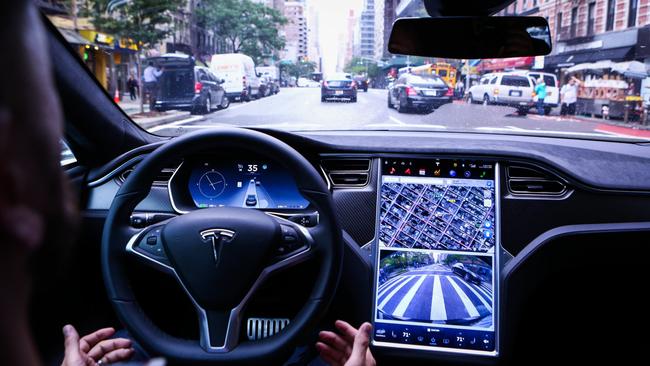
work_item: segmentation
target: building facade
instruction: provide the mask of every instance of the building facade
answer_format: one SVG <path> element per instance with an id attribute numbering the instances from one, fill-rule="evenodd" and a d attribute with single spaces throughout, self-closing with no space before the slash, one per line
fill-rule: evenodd
<path id="1" fill-rule="evenodd" d="M 359 27 L 359 56 L 374 59 L 375 53 L 375 39 L 376 35 L 375 28 L 375 0 L 365 0 L 363 9 L 360 16 Z"/>
<path id="2" fill-rule="evenodd" d="M 285 47 L 280 53 L 280 59 L 294 61 L 306 59 L 308 52 L 308 34 L 305 10 L 305 5 L 304 1 L 286 1 L 284 4 L 284 15 L 287 19 L 287 23 L 284 27 Z"/>
<path id="3" fill-rule="evenodd" d="M 650 28 L 650 0 L 517 0 L 502 11 L 500 15 L 515 15 L 538 16 L 546 18 L 549 23 L 553 42 L 553 53 L 544 59 L 544 69 L 560 72 L 565 68 L 581 63 L 608 60 L 615 62 L 637 60 L 650 64 L 650 50 L 646 51 L 643 42 L 644 29 Z"/>

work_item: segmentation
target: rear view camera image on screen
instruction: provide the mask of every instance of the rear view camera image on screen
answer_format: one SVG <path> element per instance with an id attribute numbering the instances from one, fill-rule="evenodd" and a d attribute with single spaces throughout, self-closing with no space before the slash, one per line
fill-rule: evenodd
<path id="1" fill-rule="evenodd" d="M 496 341 L 498 305 L 498 250 L 496 167 L 494 163 L 481 161 L 440 159 L 386 159 L 382 161 L 377 218 L 377 241 L 375 263 L 374 322 L 373 344 L 380 346 L 491 355 L 497 355 Z"/>
<path id="2" fill-rule="evenodd" d="M 493 324 L 492 319 L 493 300 L 492 289 L 492 257 L 485 255 L 469 255 L 435 252 L 381 250 L 380 256 L 377 298 L 377 319 L 402 320 L 472 326 L 480 328 L 491 329 Z"/>

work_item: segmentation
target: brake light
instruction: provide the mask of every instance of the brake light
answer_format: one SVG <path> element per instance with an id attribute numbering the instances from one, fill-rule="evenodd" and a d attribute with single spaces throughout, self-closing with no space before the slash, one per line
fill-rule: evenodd
<path id="1" fill-rule="evenodd" d="M 448 88 L 447 93 L 446 91 L 445 96 L 453 96 L 453 90 L 452 88 Z"/>
<path id="2" fill-rule="evenodd" d="M 245 89 L 246 87 L 246 76 L 243 76 L 242 79 L 242 85 Z"/>
<path id="3" fill-rule="evenodd" d="M 195 84 L 194 89 L 196 94 L 200 93 L 203 87 L 203 84 L 200 82 L 195 82 Z"/>
<path id="4" fill-rule="evenodd" d="M 328 84 L 324 79 L 322 82 L 322 86 L 325 88 L 328 88 Z"/>
<path id="5" fill-rule="evenodd" d="M 351 88 L 356 88 L 357 86 L 357 85 L 356 81 L 352 81 L 351 86 Z"/>
<path id="6" fill-rule="evenodd" d="M 409 95 L 417 95 L 417 92 L 413 87 L 409 86 L 406 89 L 406 94 Z"/>

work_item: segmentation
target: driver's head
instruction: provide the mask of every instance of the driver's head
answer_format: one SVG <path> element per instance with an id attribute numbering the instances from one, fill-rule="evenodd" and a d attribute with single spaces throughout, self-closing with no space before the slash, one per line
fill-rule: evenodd
<path id="1" fill-rule="evenodd" d="M 0 68 L 3 74 L 0 86 L 0 199 L 0 289 L 0 313 L 2 318 L 0 330 L 4 331 L 14 323 L 19 322 L 26 311 L 30 279 L 30 265 L 48 265 L 56 260 L 50 256 L 62 250 L 56 246 L 66 241 L 74 226 L 74 203 L 70 200 L 65 179 L 60 166 L 60 140 L 62 136 L 62 112 L 54 85 L 49 59 L 47 55 L 48 48 L 39 15 L 32 1 L 2 1 L 0 7 L 4 21 L 0 23 L 0 42 L 3 48 L 10 51 L 0 59 Z M 1 333 L 0 338 L 6 339 L 7 334 Z M 1 348 L 0 354 L 5 354 Z"/>

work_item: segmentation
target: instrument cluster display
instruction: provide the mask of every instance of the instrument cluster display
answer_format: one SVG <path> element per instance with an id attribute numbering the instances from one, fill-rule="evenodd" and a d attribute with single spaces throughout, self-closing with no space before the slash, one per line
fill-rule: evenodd
<path id="1" fill-rule="evenodd" d="M 188 183 L 189 193 L 196 208 L 219 207 L 237 207 L 267 209 L 282 209 L 297 210 L 304 209 L 310 204 L 300 193 L 292 176 L 283 166 L 267 161 L 244 160 L 240 161 L 206 161 L 195 163 L 190 172 Z"/>

